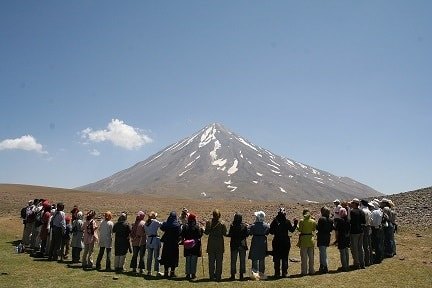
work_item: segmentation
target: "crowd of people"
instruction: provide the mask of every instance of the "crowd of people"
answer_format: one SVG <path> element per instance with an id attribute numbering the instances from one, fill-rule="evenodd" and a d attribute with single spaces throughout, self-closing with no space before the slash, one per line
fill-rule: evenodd
<path id="1" fill-rule="evenodd" d="M 284 208 L 279 208 L 276 215 L 269 225 L 265 220 L 265 211 L 254 212 L 255 222 L 246 225 L 241 214 L 236 212 L 230 225 L 221 220 L 221 214 L 218 209 L 213 210 L 211 220 L 199 223 L 195 214 L 183 208 L 179 217 L 173 210 L 165 221 L 160 221 L 156 212 L 138 212 L 131 225 L 126 212 L 122 212 L 114 224 L 110 210 L 104 213 L 102 219 L 97 219 L 95 210 L 83 212 L 75 205 L 67 216 L 63 203 L 51 204 L 48 200 L 40 199 L 31 200 L 21 211 L 24 226 L 22 240 L 22 244 L 37 257 L 45 257 L 49 260 L 62 262 L 66 259 L 86 269 L 102 270 L 102 261 L 105 256 L 105 271 L 125 272 L 126 253 L 131 253 L 130 272 L 165 277 L 176 277 L 176 269 L 179 265 L 180 247 L 183 246 L 186 279 L 196 279 L 198 260 L 202 255 L 202 236 L 208 235 L 206 251 L 208 258 L 208 275 L 211 280 L 218 281 L 222 279 L 224 248 L 224 237 L 230 238 L 230 279 L 235 280 L 238 272 L 239 280 L 245 279 L 246 269 L 246 257 L 251 260 L 251 278 L 257 280 L 266 278 L 265 258 L 272 255 L 274 267 L 273 278 L 284 278 L 289 276 L 288 267 L 292 233 L 298 230 L 298 240 L 296 244 L 300 249 L 301 275 L 315 275 L 314 259 L 315 245 L 319 252 L 319 273 L 329 273 L 327 249 L 330 245 L 336 245 L 340 253 L 340 271 L 348 271 L 354 269 L 364 269 L 368 266 L 380 263 L 386 257 L 392 257 L 397 254 L 394 234 L 397 229 L 395 208 L 393 202 L 387 199 L 369 201 L 356 199 L 348 202 L 342 202 L 336 199 L 333 208 L 323 206 L 319 217 L 313 217 L 308 209 L 303 210 L 302 219 L 290 221 Z M 100 246 L 95 264 L 93 260 L 95 245 Z M 270 251 L 267 242 L 268 235 L 273 235 Z M 114 248 L 114 266 L 112 266 L 112 248 Z M 331 242 L 333 230 L 335 242 Z"/>

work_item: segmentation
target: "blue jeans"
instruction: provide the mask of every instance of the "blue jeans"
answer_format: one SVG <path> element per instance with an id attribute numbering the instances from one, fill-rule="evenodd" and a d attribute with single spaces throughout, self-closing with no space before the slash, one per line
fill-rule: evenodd
<path id="1" fill-rule="evenodd" d="M 133 254 L 130 265 L 130 268 L 136 269 L 137 268 L 137 264 L 138 256 L 139 254 L 139 261 L 138 268 L 141 269 L 145 269 L 144 261 L 144 257 L 146 249 L 146 245 L 143 245 L 139 246 L 133 246 Z"/>
<path id="2" fill-rule="evenodd" d="M 327 251 L 327 246 L 320 246 L 318 247 L 319 249 L 320 267 L 326 267 L 328 266 Z"/>
<path id="3" fill-rule="evenodd" d="M 231 274 L 236 274 L 237 272 L 236 268 L 237 262 L 237 258 L 239 255 L 240 267 L 239 272 L 242 273 L 246 273 L 246 263 L 245 265 L 246 259 L 246 251 L 244 247 L 239 247 L 238 249 L 232 250 L 231 251 Z"/>
<path id="4" fill-rule="evenodd" d="M 345 248 L 343 249 L 339 249 L 340 253 L 340 258 L 342 267 L 344 270 L 348 270 L 349 266 L 349 248 Z"/>
<path id="5" fill-rule="evenodd" d="M 190 255 L 185 257 L 186 259 L 186 274 L 196 274 L 198 258 L 198 256 L 194 255 Z"/>
<path id="6" fill-rule="evenodd" d="M 258 271 L 262 273 L 265 273 L 265 258 L 261 258 L 263 259 L 256 260 L 252 260 L 252 270 L 254 271 Z"/>

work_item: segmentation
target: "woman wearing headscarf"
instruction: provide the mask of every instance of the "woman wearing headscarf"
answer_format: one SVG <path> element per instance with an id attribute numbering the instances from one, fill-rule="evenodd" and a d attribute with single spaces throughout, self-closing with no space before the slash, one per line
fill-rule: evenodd
<path id="1" fill-rule="evenodd" d="M 309 271 L 309 275 L 313 275 L 315 273 L 314 266 L 314 242 L 313 233 L 316 229 L 317 224 L 315 220 L 312 218 L 308 209 L 303 209 L 303 219 L 299 221 L 298 231 L 300 232 L 298 246 L 300 247 L 301 265 L 301 275 L 306 275 Z"/>
<path id="2" fill-rule="evenodd" d="M 83 268 L 92 268 L 93 264 L 93 260 L 92 257 L 94 249 L 95 242 L 97 241 L 97 233 L 96 231 L 98 227 L 96 222 L 94 218 L 96 214 L 94 210 L 91 210 L 87 213 L 86 220 L 83 225 L 84 227 L 84 250 L 82 258 L 82 264 Z"/>
<path id="3" fill-rule="evenodd" d="M 80 259 L 80 254 L 83 248 L 84 248 L 83 237 L 83 214 L 80 210 L 76 216 L 77 218 L 73 221 L 72 226 L 72 238 L 71 242 L 72 252 L 72 263 L 79 263 Z"/>
<path id="4" fill-rule="evenodd" d="M 248 249 L 246 238 L 248 237 L 248 230 L 247 226 L 243 221 L 242 215 L 238 213 L 235 213 L 233 221 L 230 226 L 229 231 L 227 237 L 230 237 L 231 267 L 231 276 L 230 280 L 235 280 L 235 276 L 237 272 L 236 266 L 237 262 L 237 258 L 239 258 L 240 266 L 239 273 L 240 271 L 240 280 L 244 280 L 244 273 L 246 273 L 246 252 Z"/>
<path id="5" fill-rule="evenodd" d="M 337 244 L 340 254 L 341 266 L 340 270 L 347 272 L 349 269 L 349 258 L 350 236 L 350 223 L 348 219 L 348 214 L 345 208 L 341 208 L 339 212 L 339 217 L 334 220 L 335 229 L 337 232 L 336 237 L 337 235 Z"/>
<path id="6" fill-rule="evenodd" d="M 181 226 L 177 218 L 177 215 L 175 211 L 171 211 L 166 221 L 162 224 L 160 228 L 164 233 L 161 239 L 163 243 L 160 264 L 164 266 L 164 277 L 175 277 L 175 268 L 178 267 L 179 257 L 179 243 L 181 230 Z"/>
<path id="7" fill-rule="evenodd" d="M 106 270 L 109 271 L 111 270 L 111 259 L 112 239 L 113 229 L 114 223 L 111 221 L 112 217 L 112 212 L 108 211 L 104 213 L 104 220 L 100 223 L 99 232 L 99 251 L 96 263 L 96 269 L 99 270 L 101 269 L 101 262 L 106 249 Z"/>
<path id="8" fill-rule="evenodd" d="M 46 251 L 47 245 L 47 241 L 49 237 L 49 222 L 51 215 L 51 207 L 50 202 L 46 201 L 44 202 L 43 203 L 43 210 L 42 221 L 41 230 L 39 236 L 41 240 L 41 246 L 39 254 L 39 256 L 43 257 Z"/>
<path id="9" fill-rule="evenodd" d="M 317 245 L 319 249 L 320 261 L 320 266 L 319 271 L 322 273 L 328 273 L 327 247 L 330 245 L 331 233 L 333 229 L 333 225 L 334 225 L 333 221 L 330 217 L 330 209 L 325 206 L 321 208 L 321 216 L 318 221 L 317 228 Z"/>
<path id="10" fill-rule="evenodd" d="M 215 209 L 212 213 L 212 217 L 211 221 L 207 221 L 206 224 L 204 233 L 209 236 L 207 246 L 207 251 L 209 259 L 209 275 L 211 280 L 221 281 L 222 272 L 222 268 L 224 249 L 224 237 L 227 233 L 227 228 L 225 224 L 220 220 L 221 214 L 219 210 Z"/>
<path id="11" fill-rule="evenodd" d="M 144 268 L 145 270 L 144 259 L 146 247 L 146 236 L 144 228 L 145 224 L 144 218 L 146 214 L 142 211 L 138 211 L 135 222 L 132 226 L 131 235 L 131 239 L 133 254 L 130 264 L 130 268 L 132 268 L 133 273 L 136 273 L 137 264 L 138 258 L 139 254 L 139 265 L 138 263 L 139 272 L 142 273 Z"/>
<path id="12" fill-rule="evenodd" d="M 117 273 L 123 272 L 124 268 L 124 264 L 127 252 L 131 252 L 130 241 L 130 235 L 131 229 L 127 221 L 127 214 L 123 211 L 118 219 L 118 220 L 114 225 L 113 229 L 113 233 L 115 233 L 115 255 L 114 268 Z"/>
<path id="13" fill-rule="evenodd" d="M 268 223 L 264 223 L 265 219 L 265 213 L 262 211 L 258 211 L 254 213 L 256 218 L 254 223 L 248 227 L 249 235 L 253 235 L 252 236 L 251 244 L 248 258 L 252 260 L 252 276 L 258 279 L 266 279 L 265 270 L 265 258 L 267 255 L 267 236 L 269 233 L 270 227 Z"/>
<path id="14" fill-rule="evenodd" d="M 62 242 L 62 237 L 66 229 L 65 215 L 64 211 L 64 206 L 61 202 L 57 204 L 55 214 L 54 212 L 50 221 L 51 233 L 51 239 L 49 251 L 49 255 L 48 260 L 57 260 L 58 256 L 60 256 L 61 252 Z"/>
<path id="15" fill-rule="evenodd" d="M 158 230 L 162 224 L 157 218 L 157 213 L 152 210 L 149 214 L 144 226 L 146 237 L 147 259 L 147 275 L 151 275 L 151 270 L 153 259 L 154 261 L 154 271 L 159 275 L 160 264 L 158 260 L 160 251 L 161 245 L 160 239 L 158 235 Z"/>
<path id="16" fill-rule="evenodd" d="M 272 253 L 275 273 L 273 277 L 277 278 L 281 276 L 286 278 L 288 275 L 288 265 L 289 253 L 291 246 L 289 232 L 293 233 L 297 227 L 298 222 L 297 219 L 294 219 L 294 226 L 286 217 L 286 213 L 285 208 L 280 207 L 277 216 L 273 220 L 270 225 L 269 233 L 274 235 L 272 242 Z M 282 267 L 282 275 L 281 272 L 281 265 Z"/>
<path id="17" fill-rule="evenodd" d="M 197 223 L 195 214 L 189 213 L 186 224 L 182 225 L 181 236 L 184 248 L 184 256 L 186 259 L 185 263 L 186 269 L 186 279 L 195 279 L 196 276 L 198 257 L 202 257 L 201 242 L 201 238 L 203 234 L 203 230 Z"/>

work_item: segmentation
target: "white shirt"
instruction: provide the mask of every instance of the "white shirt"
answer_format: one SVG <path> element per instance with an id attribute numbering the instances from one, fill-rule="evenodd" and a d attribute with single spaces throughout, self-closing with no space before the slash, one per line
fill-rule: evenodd
<path id="1" fill-rule="evenodd" d="M 334 209 L 333 211 L 334 215 L 334 219 L 341 218 L 339 214 L 339 212 L 342 207 L 341 205 L 337 205 Z"/>
<path id="2" fill-rule="evenodd" d="M 376 209 L 371 212 L 371 226 L 378 228 L 380 226 L 381 226 L 383 214 L 384 213 L 380 210 L 382 209 Z"/>
<path id="3" fill-rule="evenodd" d="M 372 214 L 368 207 L 362 207 L 362 209 L 365 215 L 366 225 L 366 226 L 370 226 L 372 221 L 371 214 Z"/>
<path id="4" fill-rule="evenodd" d="M 160 239 L 157 235 L 158 230 L 162 224 L 163 223 L 155 219 L 152 219 L 150 224 L 149 225 L 145 224 L 144 226 L 145 232 L 147 236 L 146 247 L 148 248 L 155 249 L 159 249 L 161 245 L 160 243 Z"/>
<path id="5" fill-rule="evenodd" d="M 103 220 L 100 225 L 99 230 L 99 245 L 100 247 L 111 248 L 112 246 L 112 233 L 113 227 L 114 225 L 112 221 Z"/>

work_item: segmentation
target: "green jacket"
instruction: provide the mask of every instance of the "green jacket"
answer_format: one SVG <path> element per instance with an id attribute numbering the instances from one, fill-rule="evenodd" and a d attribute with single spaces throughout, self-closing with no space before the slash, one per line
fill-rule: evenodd
<path id="1" fill-rule="evenodd" d="M 314 247 L 314 237 L 313 233 L 316 229 L 317 224 L 315 220 L 312 219 L 310 215 L 305 215 L 302 221 L 301 219 L 298 226 L 298 231 L 300 232 L 299 239 L 297 246 L 301 248 L 305 248 Z"/>
<path id="2" fill-rule="evenodd" d="M 207 235 L 209 235 L 208 240 L 207 249 L 207 253 L 224 253 L 224 236 L 226 236 L 227 232 L 227 228 L 225 224 L 223 222 L 219 221 L 207 221 L 204 233 Z"/>

